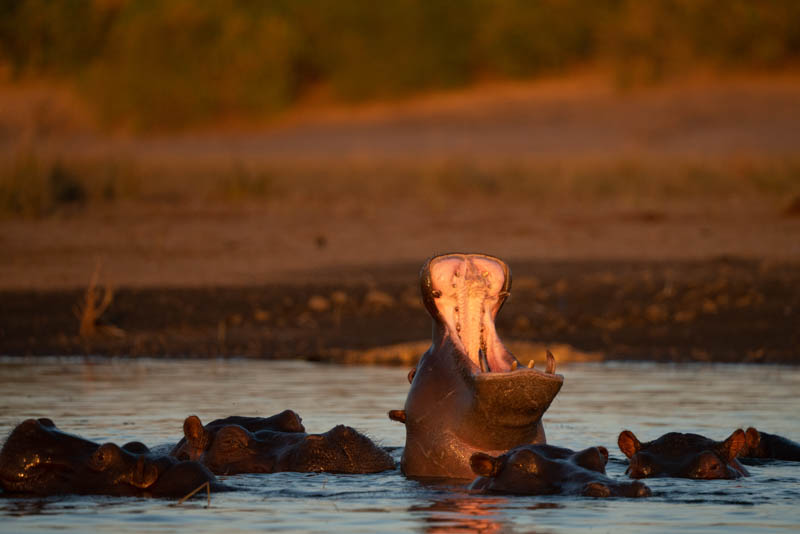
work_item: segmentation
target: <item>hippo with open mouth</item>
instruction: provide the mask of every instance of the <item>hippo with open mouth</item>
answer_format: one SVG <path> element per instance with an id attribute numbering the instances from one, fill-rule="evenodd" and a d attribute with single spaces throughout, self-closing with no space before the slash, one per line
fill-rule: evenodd
<path id="1" fill-rule="evenodd" d="M 523 366 L 504 346 L 495 329 L 495 317 L 510 293 L 511 275 L 508 266 L 500 259 L 482 254 L 447 254 L 434 257 L 423 265 L 420 276 L 422 299 L 433 320 L 433 336 L 432 345 L 409 375 L 411 386 L 404 409 L 389 412 L 390 418 L 406 424 L 406 443 L 402 459 L 402 469 L 407 476 L 464 479 L 475 478 L 469 462 L 474 453 L 483 452 L 497 456 L 516 446 L 546 442 L 541 417 L 562 387 L 563 376 L 555 374 L 555 359 L 549 354 L 545 373 Z"/>

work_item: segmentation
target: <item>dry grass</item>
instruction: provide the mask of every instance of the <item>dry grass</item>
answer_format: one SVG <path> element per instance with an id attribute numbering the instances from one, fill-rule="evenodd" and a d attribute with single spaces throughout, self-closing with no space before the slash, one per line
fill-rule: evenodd
<path id="1" fill-rule="evenodd" d="M 366 205 L 391 205 L 399 198 L 428 205 L 432 208 L 459 198 L 490 197 L 545 203 L 569 200 L 612 201 L 631 201 L 739 198 L 751 197 L 789 199 L 800 196 L 800 160 L 792 158 L 762 158 L 705 162 L 688 160 L 666 162 L 644 158 L 622 157 L 598 161 L 573 160 L 565 163 L 531 162 L 498 163 L 456 159 L 445 161 L 422 161 L 397 165 L 343 162 L 319 167 L 276 164 L 211 163 L 202 167 L 151 165 L 114 157 L 85 160 L 54 159 L 21 152 L 11 159 L 0 159 L 0 216 L 37 218 L 120 203 L 151 205 L 210 205 L 233 206 L 251 203 L 313 205 L 334 205 L 342 199 L 354 199 Z"/>
<path id="2" fill-rule="evenodd" d="M 111 287 L 98 288 L 100 265 L 98 264 L 93 272 L 82 303 L 76 304 L 74 310 L 76 317 L 80 320 L 79 335 L 85 342 L 100 336 L 108 336 L 121 338 L 125 336 L 125 331 L 111 324 L 103 323 L 101 319 L 103 314 L 107 311 L 113 300 L 114 293 Z"/>
<path id="3" fill-rule="evenodd" d="M 209 508 L 211 503 L 211 497 L 210 484 L 209 482 L 205 482 L 190 492 L 179 500 L 175 505 L 181 505 L 200 491 L 205 489 L 207 493 L 207 504 L 204 508 Z"/>

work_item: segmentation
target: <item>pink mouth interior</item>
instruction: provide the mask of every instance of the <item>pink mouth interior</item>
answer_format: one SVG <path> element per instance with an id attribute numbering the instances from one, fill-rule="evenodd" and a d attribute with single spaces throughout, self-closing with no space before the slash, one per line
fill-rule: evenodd
<path id="1" fill-rule="evenodd" d="M 505 372 L 512 370 L 511 363 L 516 360 L 505 348 L 497 335 L 494 322 L 495 315 L 506 296 L 506 270 L 503 264 L 489 257 L 468 255 L 452 255 L 434 259 L 430 265 L 431 289 L 436 296 L 435 304 L 457 347 L 462 350 L 476 367 L 484 372 Z"/>

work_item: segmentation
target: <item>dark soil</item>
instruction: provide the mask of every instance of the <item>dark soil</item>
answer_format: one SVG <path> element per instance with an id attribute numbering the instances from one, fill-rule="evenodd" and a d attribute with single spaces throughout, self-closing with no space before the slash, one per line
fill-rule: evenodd
<path id="1" fill-rule="evenodd" d="M 0 292 L 0 355 L 99 355 L 200 357 L 227 356 L 328 360 L 336 350 L 357 350 L 430 338 L 430 318 L 420 304 L 416 264 L 345 269 L 324 273 L 324 283 L 304 275 L 302 283 L 236 287 L 161 288 L 119 289 L 93 336 L 81 338 L 75 309 L 84 297 L 78 290 L 7 290 Z M 606 359 L 680 361 L 800 363 L 800 270 L 797 264 L 721 259 L 698 262 L 565 261 L 509 261 L 515 278 L 511 297 L 498 317 L 498 328 L 503 339 L 570 344 L 583 351 L 601 351 Z M 123 337 L 105 332 L 103 321 L 124 330 Z"/>

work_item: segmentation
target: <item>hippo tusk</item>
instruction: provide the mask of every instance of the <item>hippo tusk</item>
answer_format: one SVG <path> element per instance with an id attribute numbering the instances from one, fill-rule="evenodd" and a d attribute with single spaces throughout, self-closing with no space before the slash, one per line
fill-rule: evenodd
<path id="1" fill-rule="evenodd" d="M 479 353 L 478 353 L 481 372 L 489 372 L 489 366 L 487 357 L 486 353 L 483 349 L 479 349 Z"/>
<path id="2" fill-rule="evenodd" d="M 518 366 L 518 362 L 515 360 L 514 360 L 511 365 L 511 371 L 513 371 L 517 370 Z"/>
<path id="3" fill-rule="evenodd" d="M 534 368 L 534 360 L 532 359 L 528 361 L 527 368 L 532 369 Z"/>
<path id="4" fill-rule="evenodd" d="M 554 374 L 556 367 L 556 362 L 554 356 L 548 349 L 546 353 L 547 359 L 547 364 L 545 373 L 550 374 Z"/>
<path id="5" fill-rule="evenodd" d="M 416 373 L 416 367 L 415 367 L 411 369 L 408 374 L 408 382 L 411 384 Z"/>

